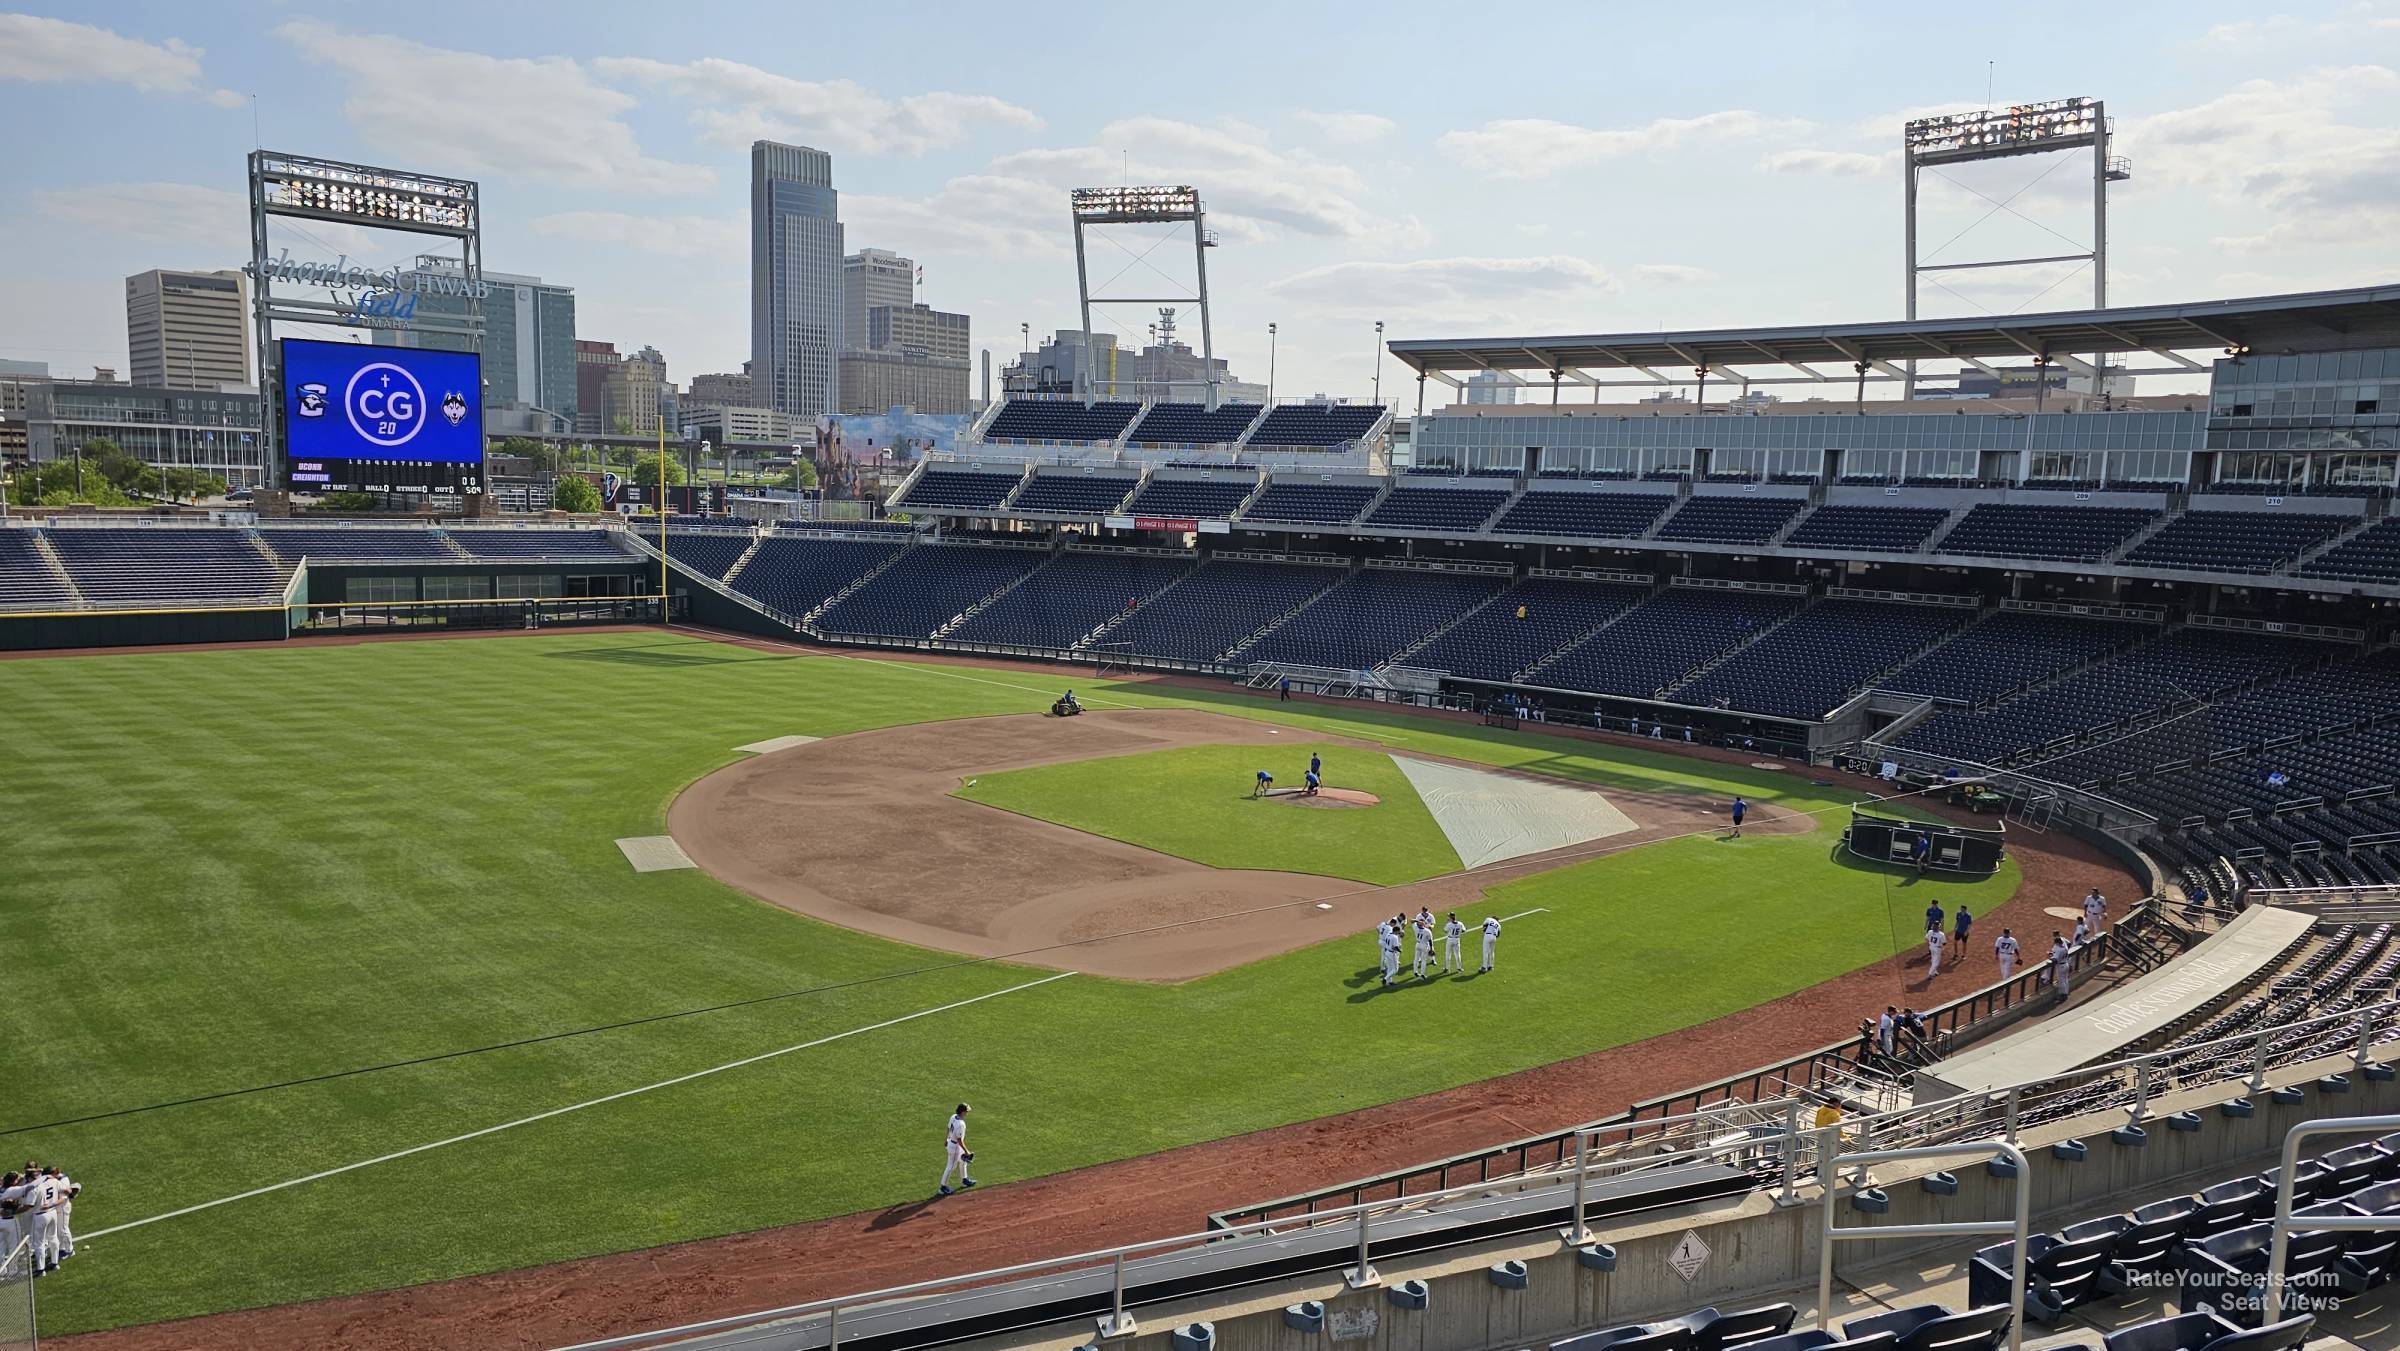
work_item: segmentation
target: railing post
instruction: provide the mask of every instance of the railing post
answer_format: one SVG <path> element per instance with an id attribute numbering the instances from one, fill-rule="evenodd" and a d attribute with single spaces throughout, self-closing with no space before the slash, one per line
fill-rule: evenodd
<path id="1" fill-rule="evenodd" d="M 837 1351 L 840 1343 L 840 1307 L 836 1305 L 828 1311 L 828 1336 L 827 1351 Z"/>
<path id="2" fill-rule="evenodd" d="M 1798 1158 L 1801 1145 L 1800 1128 L 1800 1100 L 1794 1097 L 1787 1102 L 1783 1150 L 1782 1186 L 1777 1204 L 1788 1205 L 1794 1203 L 1796 1196 Z"/>
<path id="3" fill-rule="evenodd" d="M 1125 1310 L 1125 1254 L 1119 1250 L 1112 1261 L 1112 1311 L 1109 1317 L 1101 1321 L 1100 1333 L 1104 1338 L 1116 1338 L 1132 1335 L 1137 1329 Z"/>
<path id="4" fill-rule="evenodd" d="M 1370 1211 L 1363 1208 L 1358 1212 L 1358 1229 L 1355 1267 L 1345 1272 L 1345 1282 L 1353 1289 L 1369 1288 L 1379 1283 L 1379 1277 L 1370 1264 L 1369 1257 Z"/>
<path id="5" fill-rule="evenodd" d="M 2021 1123 L 2022 1085 L 2012 1085 L 2006 1094 L 2004 1139 L 2012 1145 L 2017 1145 Z"/>
<path id="6" fill-rule="evenodd" d="M 2253 1070 L 2248 1082 L 2250 1092 L 2254 1094 L 2265 1090 L 2269 1045 L 2269 1032 L 2262 1031 L 2254 1040 L 2253 1059 Z"/>
<path id="7" fill-rule="evenodd" d="M 2361 1013 L 2358 1038 L 2353 1055 L 2354 1068 L 2362 1072 L 2370 1062 L 2370 1052 L 2374 1035 L 2374 1019 L 2371 1011 Z"/>
<path id="8" fill-rule="evenodd" d="M 1587 1135 L 1579 1129 L 1575 1141 L 1575 1159 L 1570 1220 L 1562 1236 L 1570 1246 L 1581 1246 L 1589 1239 L 1585 1223 L 1588 1169 Z"/>
<path id="9" fill-rule="evenodd" d="M 2148 1099 L 2151 1095 L 2152 1063 L 2145 1059 L 2136 1066 L 2136 1096 L 2130 1111 L 2129 1124 L 2138 1126 L 2146 1117 Z"/>

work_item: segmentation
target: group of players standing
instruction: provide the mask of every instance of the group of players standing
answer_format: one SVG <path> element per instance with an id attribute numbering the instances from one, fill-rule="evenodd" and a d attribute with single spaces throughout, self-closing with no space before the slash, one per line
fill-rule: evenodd
<path id="1" fill-rule="evenodd" d="M 1397 984 L 1404 933 L 1413 937 L 1413 976 L 1421 981 L 1435 974 L 1464 973 L 1462 946 L 1467 927 L 1453 911 L 1438 930 L 1430 908 L 1422 908 L 1413 920 L 1402 913 L 1380 923 L 1376 929 L 1378 957 L 1382 985 L 1387 988 Z M 1502 921 L 1489 915 L 1481 922 L 1482 944 L 1480 974 L 1492 971 Z M 1437 973 L 1435 950 L 1437 931 L 1443 945 Z"/>
<path id="2" fill-rule="evenodd" d="M 75 1253 L 71 1221 L 73 1199 L 82 1189 L 57 1166 L 45 1167 L 29 1161 L 21 1172 L 11 1171 L 0 1177 L 0 1262 L 25 1245 L 33 1276 L 55 1272 L 62 1261 Z"/>

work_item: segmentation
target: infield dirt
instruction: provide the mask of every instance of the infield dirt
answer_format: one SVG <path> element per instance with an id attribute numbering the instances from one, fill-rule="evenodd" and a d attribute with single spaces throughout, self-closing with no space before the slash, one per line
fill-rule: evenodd
<path id="1" fill-rule="evenodd" d="M 1189 709 L 1132 709 L 1065 719 L 1019 715 L 908 725 L 855 733 L 749 759 L 705 777 L 679 796 L 669 811 L 669 833 L 700 868 L 750 895 L 821 920 L 939 950 L 1128 979 L 1183 981 L 1370 927 L 1397 911 L 1465 909 L 1479 904 L 1486 888 L 1588 856 L 1589 849 L 1561 849 L 1400 886 L 1382 887 L 1305 873 L 1220 869 L 958 798 L 952 792 L 965 778 L 1016 769 L 1201 745 L 1274 743 L 1277 730 L 1255 720 Z M 1639 827 L 1604 841 L 1610 850 L 1716 826 L 1719 804 L 1699 794 L 1610 790 L 1604 796 Z M 1760 809 L 1746 828 L 1762 833 L 1803 833 L 1813 822 Z M 1379 752 L 1377 744 L 1334 737 L 1322 740 Z"/>

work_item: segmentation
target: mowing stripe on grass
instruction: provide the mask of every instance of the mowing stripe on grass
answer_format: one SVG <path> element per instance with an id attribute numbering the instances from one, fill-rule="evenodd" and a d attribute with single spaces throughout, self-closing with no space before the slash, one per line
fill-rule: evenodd
<path id="1" fill-rule="evenodd" d="M 1061 973 L 941 1005 L 637 1087 L 374 1157 L 103 1229 L 81 1237 L 87 1241 L 317 1181 L 658 1090 L 924 1018 L 1062 980 L 1076 973 Z"/>

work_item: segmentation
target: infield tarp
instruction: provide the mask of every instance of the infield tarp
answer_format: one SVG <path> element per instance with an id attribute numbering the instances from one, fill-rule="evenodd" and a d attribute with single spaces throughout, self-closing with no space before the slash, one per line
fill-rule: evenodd
<path id="1" fill-rule="evenodd" d="M 1638 825 L 1597 791 L 1447 764 L 1393 756 L 1393 761 L 1410 781 L 1466 867 L 1472 868 L 1631 832 Z"/>

